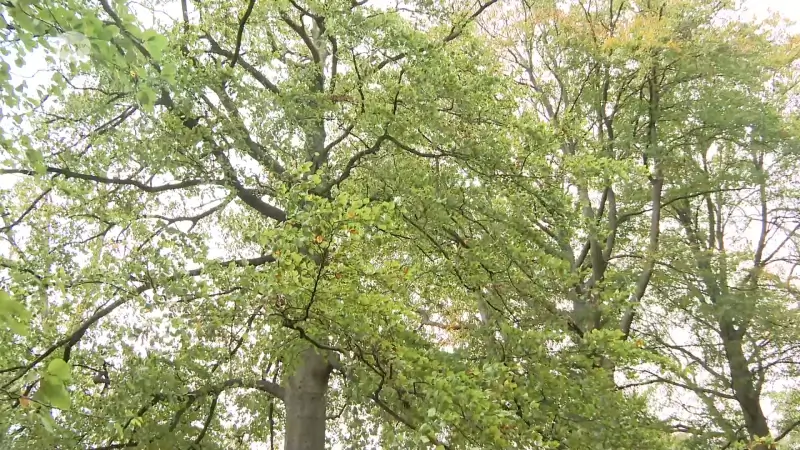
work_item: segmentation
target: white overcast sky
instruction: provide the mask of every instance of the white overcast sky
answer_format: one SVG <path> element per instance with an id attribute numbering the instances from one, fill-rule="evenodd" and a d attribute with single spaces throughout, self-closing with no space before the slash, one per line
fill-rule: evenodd
<path id="1" fill-rule="evenodd" d="M 794 22 L 800 23 L 800 0 L 744 0 L 743 5 L 758 17 L 763 17 L 772 12 L 777 12 Z M 800 31 L 800 27 L 796 24 L 792 27 L 795 32 Z"/>

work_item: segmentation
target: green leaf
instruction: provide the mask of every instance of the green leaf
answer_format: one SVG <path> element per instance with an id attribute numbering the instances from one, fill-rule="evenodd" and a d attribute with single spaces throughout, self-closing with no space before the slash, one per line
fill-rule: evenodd
<path id="1" fill-rule="evenodd" d="M 36 172 L 40 175 L 46 174 L 46 166 L 44 160 L 43 154 L 37 149 L 28 147 L 31 143 L 29 138 L 27 136 L 23 136 L 20 140 L 20 145 L 26 146 L 25 152 L 29 163 L 35 172 Z"/>
<path id="2" fill-rule="evenodd" d="M 29 333 L 29 326 L 30 314 L 23 304 L 15 300 L 5 291 L 0 291 L 0 324 L 5 324 L 14 333 L 18 335 L 24 336 Z"/>
<path id="3" fill-rule="evenodd" d="M 0 314 L 5 314 L 3 313 L 9 314 L 13 312 L 13 305 L 14 301 L 8 292 L 0 290 Z"/>
<path id="4" fill-rule="evenodd" d="M 173 85 L 176 81 L 177 67 L 174 63 L 170 62 L 166 62 L 162 65 L 161 76 L 163 79 Z"/>
<path id="5" fill-rule="evenodd" d="M 68 411 L 71 405 L 71 400 L 68 392 L 64 384 L 60 378 L 49 375 L 45 375 L 40 382 L 40 388 L 37 394 L 41 396 L 42 400 L 55 408 Z"/>
<path id="6" fill-rule="evenodd" d="M 27 323 L 18 320 L 13 318 L 6 318 L 6 324 L 11 331 L 17 335 L 21 336 L 25 336 L 29 334 L 29 327 Z"/>
<path id="7" fill-rule="evenodd" d="M 120 34 L 120 28 L 117 26 L 113 24 L 106 26 L 106 32 L 109 34 L 110 38 L 114 38 Z"/>
<path id="8" fill-rule="evenodd" d="M 69 382 L 71 379 L 71 366 L 66 362 L 62 359 L 57 358 L 51 361 L 48 366 L 47 372 L 52 375 L 64 382 Z"/>
<path id="9" fill-rule="evenodd" d="M 162 55 L 168 44 L 167 38 L 152 30 L 148 30 L 143 33 L 143 44 L 152 57 L 157 61 L 161 59 Z"/>
<path id="10" fill-rule="evenodd" d="M 137 100 L 144 109 L 152 109 L 157 98 L 156 92 L 151 88 L 149 86 L 143 85 L 137 93 L 136 98 Z"/>
<path id="11" fill-rule="evenodd" d="M 56 426 L 56 424 L 54 420 L 50 414 L 50 411 L 46 409 L 40 409 L 38 414 L 42 424 L 48 433 L 53 433 Z"/>

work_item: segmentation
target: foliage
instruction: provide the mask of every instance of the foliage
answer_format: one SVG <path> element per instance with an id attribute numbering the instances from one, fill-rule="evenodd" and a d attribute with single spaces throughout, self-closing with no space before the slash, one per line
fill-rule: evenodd
<path id="1" fill-rule="evenodd" d="M 0 418 L 3 448 L 275 448 L 448 448 L 656 449 L 786 445 L 799 421 L 792 381 L 798 361 L 795 286 L 797 128 L 793 113 L 797 40 L 774 22 L 755 24 L 725 18 L 727 4 L 702 0 L 562 2 L 558 1 L 412 2 L 400 7 L 353 1 L 147 2 L 3 2 L 3 58 L 24 69 L 29 58 L 39 57 L 53 77 L 34 89 L 15 77 L 8 62 L 0 66 L 4 128 L 0 164 L 3 243 L 0 247 Z M 778 406 L 775 415 L 764 409 L 768 396 Z"/>

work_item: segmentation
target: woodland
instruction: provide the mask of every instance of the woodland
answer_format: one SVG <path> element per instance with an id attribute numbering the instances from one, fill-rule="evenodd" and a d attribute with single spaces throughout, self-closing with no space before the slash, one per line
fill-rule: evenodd
<path id="1" fill-rule="evenodd" d="M 800 184 L 800 38 L 779 15 L 754 20 L 729 0 L 0 0 L 0 449 L 342 450 L 346 449 L 761 450 L 800 449 Z"/>

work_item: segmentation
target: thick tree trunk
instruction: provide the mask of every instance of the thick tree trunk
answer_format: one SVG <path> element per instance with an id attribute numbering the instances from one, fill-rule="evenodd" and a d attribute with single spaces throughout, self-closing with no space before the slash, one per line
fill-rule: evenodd
<path id="1" fill-rule="evenodd" d="M 286 412 L 285 427 L 285 450 L 324 450 L 326 441 L 326 395 L 330 373 L 332 368 L 328 361 L 313 348 L 309 347 L 300 354 L 299 361 L 294 373 L 288 380 L 285 397 L 285 408 Z"/>
<path id="2" fill-rule="evenodd" d="M 741 335 L 729 321 L 724 320 L 720 322 L 722 334 L 721 333 L 731 378 L 733 391 L 744 417 L 747 430 L 752 438 L 770 436 L 771 432 L 766 418 L 761 407 L 759 394 L 756 390 L 753 377 L 744 354 Z"/>

